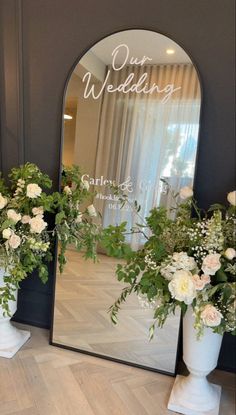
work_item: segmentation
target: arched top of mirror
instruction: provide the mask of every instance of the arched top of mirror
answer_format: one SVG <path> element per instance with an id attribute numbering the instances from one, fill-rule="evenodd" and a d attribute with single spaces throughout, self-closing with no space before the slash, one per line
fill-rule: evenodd
<path id="1" fill-rule="evenodd" d="M 73 117 L 64 121 L 63 164 L 67 165 L 74 164 L 80 165 L 84 173 L 84 180 L 88 180 L 97 193 L 94 203 L 103 214 L 104 226 L 122 219 L 130 221 L 131 212 L 120 212 L 119 204 L 112 195 L 109 184 L 116 184 L 128 194 L 131 204 L 136 198 L 142 207 L 144 217 L 153 206 L 160 205 L 170 207 L 172 202 L 170 188 L 176 193 L 184 186 L 192 186 L 193 182 L 197 149 L 201 98 L 201 87 L 196 69 L 187 53 L 174 41 L 163 35 L 152 31 L 132 29 L 113 34 L 101 40 L 87 51 L 75 67 L 67 86 L 65 100 L 64 117 Z"/>

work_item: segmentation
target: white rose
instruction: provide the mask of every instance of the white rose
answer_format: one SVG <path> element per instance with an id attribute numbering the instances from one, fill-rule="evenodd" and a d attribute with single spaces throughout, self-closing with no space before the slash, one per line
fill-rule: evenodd
<path id="1" fill-rule="evenodd" d="M 96 209 L 95 209 L 94 205 L 89 205 L 87 208 L 87 210 L 90 216 L 92 217 L 96 217 L 97 215 Z"/>
<path id="2" fill-rule="evenodd" d="M 12 230 L 9 228 L 7 228 L 3 230 L 2 234 L 4 239 L 9 239 L 12 234 Z"/>
<path id="3" fill-rule="evenodd" d="M 182 188 L 181 187 L 179 194 L 181 199 L 187 199 L 193 196 L 193 192 L 192 188 L 191 188 L 187 186 L 186 186 Z"/>
<path id="4" fill-rule="evenodd" d="M 171 281 L 173 278 L 174 274 L 177 270 L 176 267 L 171 266 L 173 265 L 167 265 L 166 267 L 162 268 L 161 268 L 160 272 L 163 277 L 169 281 Z"/>
<path id="5" fill-rule="evenodd" d="M 178 253 L 175 252 L 173 255 L 173 259 L 176 263 L 176 265 L 175 265 L 177 269 L 183 269 L 189 271 L 193 270 L 198 267 L 193 257 L 188 256 L 186 252 L 182 252 Z"/>
<path id="6" fill-rule="evenodd" d="M 82 213 L 79 213 L 75 220 L 75 224 L 76 222 L 77 224 L 82 222 Z"/>
<path id="7" fill-rule="evenodd" d="M 223 317 L 221 313 L 212 305 L 211 304 L 207 304 L 204 308 L 200 315 L 202 320 L 203 320 L 204 325 L 211 327 L 214 327 L 219 326 Z"/>
<path id="8" fill-rule="evenodd" d="M 15 249 L 19 246 L 21 242 L 21 238 L 17 235 L 13 233 L 9 239 L 8 242 L 11 248 Z"/>
<path id="9" fill-rule="evenodd" d="M 234 191 L 233 191 L 229 193 L 228 192 L 227 199 L 228 201 L 231 205 L 236 206 L 236 190 Z"/>
<path id="10" fill-rule="evenodd" d="M 86 180 L 82 180 L 84 181 L 81 181 L 80 187 L 83 189 L 87 190 L 88 191 L 90 186 L 89 182 Z"/>
<path id="11" fill-rule="evenodd" d="M 221 266 L 220 257 L 222 255 L 218 254 L 208 254 L 204 259 L 202 265 L 202 272 L 203 270 L 204 274 L 211 275 L 215 275 L 215 273 L 219 270 Z"/>
<path id="12" fill-rule="evenodd" d="M 40 187 L 36 184 L 34 183 L 30 183 L 32 184 L 28 184 L 26 189 L 26 193 L 27 197 L 32 198 L 32 199 L 36 198 L 40 195 L 42 191 L 41 187 Z"/>
<path id="13" fill-rule="evenodd" d="M 205 286 L 205 285 L 209 284 L 211 280 L 210 281 L 210 276 L 204 274 L 200 276 L 196 274 L 192 276 L 192 279 L 195 286 L 196 290 L 202 290 Z"/>
<path id="14" fill-rule="evenodd" d="M 236 256 L 236 252 L 234 248 L 227 248 L 225 252 L 224 253 L 225 257 L 230 260 L 231 260 Z"/>
<path id="15" fill-rule="evenodd" d="M 10 219 L 15 223 L 17 223 L 20 219 L 21 221 L 21 216 L 20 212 L 19 215 L 14 209 L 10 209 L 7 211 L 7 215 L 8 219 Z"/>
<path id="16" fill-rule="evenodd" d="M 0 209 L 3 209 L 7 204 L 7 198 L 3 197 L 1 193 L 0 194 Z"/>
<path id="17" fill-rule="evenodd" d="M 22 223 L 24 224 L 28 224 L 31 219 L 32 218 L 28 215 L 23 215 L 22 219 L 21 220 Z"/>
<path id="18" fill-rule="evenodd" d="M 47 224 L 42 218 L 39 214 L 38 216 L 35 217 L 30 219 L 29 223 L 30 225 L 30 232 L 33 233 L 37 233 L 39 234 L 46 228 Z"/>
<path id="19" fill-rule="evenodd" d="M 44 213 L 44 210 L 42 206 L 38 207 L 34 207 L 32 210 L 33 215 L 38 216 L 36 215 L 41 215 L 41 217 Z"/>
<path id="20" fill-rule="evenodd" d="M 72 192 L 70 187 L 69 186 L 65 186 L 63 190 L 67 195 L 70 195 Z"/>
<path id="21" fill-rule="evenodd" d="M 182 270 L 180 271 L 176 271 L 172 280 L 169 282 L 168 287 L 172 297 L 179 301 L 183 301 L 187 305 L 191 304 L 193 300 L 196 296 L 196 291 L 195 286 L 192 279 L 192 275 L 191 273 L 187 271 Z"/>

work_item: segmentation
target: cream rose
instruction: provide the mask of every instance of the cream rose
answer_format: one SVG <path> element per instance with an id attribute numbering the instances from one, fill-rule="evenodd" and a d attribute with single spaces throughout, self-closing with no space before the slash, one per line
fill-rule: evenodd
<path id="1" fill-rule="evenodd" d="M 95 209 L 94 205 L 89 205 L 87 208 L 88 214 L 92 217 L 96 217 L 97 215 L 96 209 Z"/>
<path id="2" fill-rule="evenodd" d="M 193 191 L 191 187 L 186 186 L 182 188 L 181 187 L 179 194 L 181 199 L 187 199 L 193 196 Z"/>
<path id="3" fill-rule="evenodd" d="M 204 308 L 200 315 L 200 316 L 203 321 L 204 325 L 211 327 L 214 327 L 219 326 L 223 317 L 221 313 L 212 305 L 211 304 L 207 304 Z"/>
<path id="4" fill-rule="evenodd" d="M 13 232 L 10 228 L 7 228 L 2 231 L 2 235 L 4 239 L 9 239 Z"/>
<path id="5" fill-rule="evenodd" d="M 42 190 L 40 186 L 37 185 L 39 184 L 32 183 L 30 184 L 28 184 L 26 188 L 26 193 L 27 197 L 34 199 L 41 195 Z"/>
<path id="6" fill-rule="evenodd" d="M 227 199 L 228 201 L 231 205 L 236 206 L 236 190 L 234 191 L 233 191 L 229 193 L 228 192 Z"/>
<path id="7" fill-rule="evenodd" d="M 1 193 L 0 194 L 0 209 L 3 209 L 7 204 L 7 198 L 3 197 Z"/>
<path id="8" fill-rule="evenodd" d="M 38 207 L 34 207 L 32 210 L 33 215 L 35 216 L 40 215 L 42 216 L 44 214 L 44 210 L 42 206 Z"/>
<path id="9" fill-rule="evenodd" d="M 236 256 L 236 252 L 234 248 L 227 248 L 225 252 L 224 251 L 224 255 L 227 259 L 231 260 Z"/>
<path id="10" fill-rule="evenodd" d="M 200 276 L 196 274 L 192 276 L 192 279 L 196 290 L 202 290 L 205 286 L 205 285 L 209 284 L 211 280 L 210 281 L 210 276 L 204 274 Z"/>
<path id="11" fill-rule="evenodd" d="M 21 220 L 21 214 L 16 212 L 14 209 L 10 209 L 7 211 L 7 215 L 8 219 L 12 220 L 15 224 L 16 223 L 20 220 Z"/>
<path id="12" fill-rule="evenodd" d="M 204 259 L 202 265 L 202 272 L 203 270 L 204 274 L 211 275 L 215 275 L 216 272 L 220 269 L 221 265 L 220 259 L 221 255 L 219 254 L 208 254 Z"/>
<path id="13" fill-rule="evenodd" d="M 21 220 L 22 223 L 24 224 L 28 224 L 31 219 L 32 218 L 28 215 L 23 215 L 22 219 Z"/>
<path id="14" fill-rule="evenodd" d="M 30 225 L 30 232 L 33 233 L 37 233 L 39 234 L 46 228 L 47 224 L 42 218 L 39 214 L 38 216 L 35 217 L 30 219 L 29 223 Z"/>
<path id="15" fill-rule="evenodd" d="M 72 192 L 71 188 L 69 186 L 65 186 L 63 190 L 67 195 L 70 195 Z"/>
<path id="16" fill-rule="evenodd" d="M 173 298 L 174 298 L 179 301 L 183 301 L 187 305 L 191 304 L 193 300 L 196 296 L 196 291 L 195 286 L 192 279 L 192 275 L 191 273 L 187 271 L 182 270 L 180 271 L 176 271 L 173 278 L 168 285 L 169 290 Z"/>
<path id="17" fill-rule="evenodd" d="M 80 187 L 83 189 L 87 190 L 88 191 L 90 186 L 89 182 L 86 180 L 82 180 L 84 181 L 81 181 Z"/>
<path id="18" fill-rule="evenodd" d="M 19 247 L 17 246 L 19 246 L 21 242 L 21 238 L 17 235 L 13 233 L 10 237 L 8 241 L 9 244 L 12 249 L 15 249 Z"/>

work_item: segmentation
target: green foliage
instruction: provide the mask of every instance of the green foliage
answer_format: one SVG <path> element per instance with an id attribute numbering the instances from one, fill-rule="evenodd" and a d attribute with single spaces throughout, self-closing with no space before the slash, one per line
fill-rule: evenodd
<path id="1" fill-rule="evenodd" d="M 106 249 L 106 253 L 110 256 L 112 256 L 118 258 L 127 258 L 132 254 L 132 250 L 129 245 L 125 242 L 125 237 L 127 233 L 126 226 L 127 224 L 128 223 L 124 222 L 119 225 L 115 226 L 110 225 L 106 228 L 104 229 L 102 234 L 101 237 L 101 242 L 102 246 Z"/>
<path id="2" fill-rule="evenodd" d="M 0 171 L 0 194 L 4 195 L 2 196 L 7 196 L 8 194 L 8 189 L 5 183 L 5 181 L 3 177 L 2 178 L 2 174 Z"/>
<path id="3" fill-rule="evenodd" d="M 27 162 L 25 165 L 21 165 L 20 167 L 12 169 L 9 175 L 10 180 L 12 184 L 12 190 L 15 190 L 17 186 L 17 182 L 19 179 L 24 180 L 25 180 L 26 185 L 30 183 L 36 183 L 40 186 L 44 188 L 51 188 L 52 184 L 51 180 L 47 174 L 41 172 L 40 170 L 35 164 Z"/>
<path id="4" fill-rule="evenodd" d="M 162 207 L 158 208 L 156 207 L 157 208 L 153 208 L 150 212 L 150 216 L 146 218 L 146 221 L 150 229 L 153 233 L 155 235 L 161 235 L 166 227 L 167 226 L 172 222 L 167 218 L 167 213 L 166 209 Z"/>

